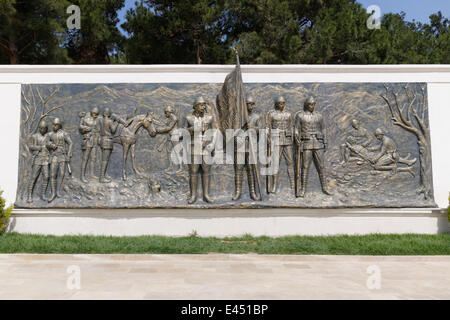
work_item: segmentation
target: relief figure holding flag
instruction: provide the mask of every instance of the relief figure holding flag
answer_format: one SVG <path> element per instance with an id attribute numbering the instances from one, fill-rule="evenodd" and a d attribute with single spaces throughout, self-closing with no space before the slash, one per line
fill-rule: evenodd
<path id="1" fill-rule="evenodd" d="M 241 194 L 242 176 L 242 171 L 245 164 L 248 164 L 247 171 L 249 174 L 249 184 L 255 180 L 258 188 L 259 197 L 256 197 L 256 192 L 252 192 L 252 186 L 250 186 L 250 193 L 253 200 L 262 200 L 261 185 L 257 163 L 257 147 L 254 143 L 253 139 L 240 139 L 246 134 L 241 134 L 257 122 L 255 117 L 259 118 L 258 114 L 249 115 L 248 106 L 246 103 L 241 70 L 239 61 L 239 57 L 235 49 L 236 59 L 236 66 L 234 71 L 227 75 L 221 90 L 217 96 L 217 108 L 219 119 L 219 124 L 222 132 L 232 129 L 234 131 L 233 140 L 226 142 L 228 146 L 230 141 L 233 146 L 240 140 L 248 142 L 248 160 L 246 160 L 244 154 L 244 161 L 241 163 L 235 160 L 242 154 L 237 155 L 234 149 L 235 166 L 234 164 L 235 174 L 235 181 L 236 191 L 233 200 L 238 200 Z"/>

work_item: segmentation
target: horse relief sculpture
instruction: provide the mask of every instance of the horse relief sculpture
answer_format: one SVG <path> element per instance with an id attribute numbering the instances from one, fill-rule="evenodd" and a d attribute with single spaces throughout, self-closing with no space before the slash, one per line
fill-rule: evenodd
<path id="1" fill-rule="evenodd" d="M 29 208 L 254 208 L 277 207 L 308 208 L 371 207 L 434 207 L 426 83 L 242 83 L 239 67 L 221 84 L 28 84 L 22 86 L 19 171 L 16 207 Z"/>

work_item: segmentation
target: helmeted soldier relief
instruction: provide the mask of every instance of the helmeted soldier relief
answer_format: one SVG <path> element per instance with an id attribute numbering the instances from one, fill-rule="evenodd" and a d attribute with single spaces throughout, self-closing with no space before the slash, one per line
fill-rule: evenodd
<path id="1" fill-rule="evenodd" d="M 323 193 L 330 195 L 332 194 L 328 189 L 325 172 L 324 161 L 324 153 L 327 147 L 326 127 L 321 113 L 315 111 L 315 107 L 316 103 L 314 97 L 310 97 L 305 101 L 303 112 L 296 113 L 295 122 L 295 138 L 299 153 L 298 151 L 297 176 L 301 172 L 300 188 L 297 188 L 296 193 L 296 197 L 304 197 L 305 194 L 309 167 L 313 160 L 321 182 Z"/>
<path id="2" fill-rule="evenodd" d="M 28 187 L 28 201 L 30 204 L 33 200 L 32 199 L 33 190 L 38 179 L 40 174 L 42 173 L 42 183 L 41 196 L 42 200 L 46 201 L 45 196 L 48 184 L 49 176 L 49 169 L 50 157 L 49 144 L 48 127 L 45 121 L 41 121 L 39 125 L 39 132 L 32 135 L 30 144 L 29 148 L 32 153 L 32 172 Z"/>
<path id="3" fill-rule="evenodd" d="M 265 208 L 339 208 L 372 207 L 395 208 L 410 207 L 427 208 L 434 207 L 428 93 L 427 83 L 384 83 L 363 82 L 347 84 L 309 83 L 243 83 L 241 66 L 236 58 L 236 67 L 223 80 L 223 85 L 203 83 L 110 83 L 58 84 L 22 84 L 21 89 L 20 130 L 16 208 L 147 208 L 153 210 L 176 208 L 252 209 Z"/>
<path id="4" fill-rule="evenodd" d="M 254 200 L 260 200 L 255 191 L 255 173 L 251 164 L 250 163 L 250 155 L 249 151 L 250 145 L 248 140 L 251 135 L 255 135 L 257 139 L 259 133 L 259 129 L 262 127 L 260 114 L 254 112 L 255 106 L 255 102 L 253 97 L 249 96 L 246 100 L 246 104 L 248 113 L 248 120 L 244 128 L 249 133 L 244 137 L 238 135 L 236 138 L 236 144 L 238 148 L 240 144 L 245 144 L 245 164 L 238 164 L 236 154 L 237 150 L 235 150 L 235 161 L 234 165 L 235 175 L 235 193 L 232 199 L 237 201 L 240 197 L 242 192 L 243 173 L 244 167 L 247 172 L 248 181 L 250 197 Z M 256 155 L 257 151 L 255 147 L 258 143 L 256 138 L 254 148 L 254 155 Z"/>
<path id="5" fill-rule="evenodd" d="M 218 126 L 213 116 L 206 113 L 207 103 L 202 97 L 198 97 L 193 104 L 194 111 L 186 116 L 186 128 L 189 132 L 191 136 L 191 164 L 188 165 L 189 169 L 189 174 L 190 196 L 188 203 L 191 204 L 197 200 L 198 176 L 201 175 L 203 194 L 203 199 L 210 204 L 214 202 L 209 195 L 210 185 L 211 165 L 206 163 L 203 157 L 204 153 L 213 151 L 215 147 L 214 135 L 211 141 L 204 136 L 205 132 L 210 129 L 218 129 Z"/>
<path id="6" fill-rule="evenodd" d="M 52 151 L 51 156 L 50 170 L 51 196 L 48 200 L 49 202 L 53 201 L 57 197 L 61 197 L 61 192 L 67 164 L 69 170 L 69 174 L 71 174 L 70 165 L 70 161 L 71 161 L 73 144 L 69 134 L 62 129 L 62 123 L 59 118 L 55 118 L 53 122 L 53 132 L 49 133 L 50 147 Z"/>
<path id="7" fill-rule="evenodd" d="M 369 145 L 372 139 L 368 130 L 363 127 L 357 119 L 353 119 L 351 122 L 351 128 L 347 134 L 347 138 L 346 142 L 340 146 L 341 158 L 341 163 L 343 163 L 351 160 L 355 160 L 359 159 L 358 155 L 349 147 L 349 141 L 351 137 L 352 139 L 351 145 L 357 145 L 361 146 L 365 148 Z"/>
<path id="8" fill-rule="evenodd" d="M 82 134 L 82 138 L 81 147 L 83 154 L 82 153 L 81 176 L 81 181 L 86 183 L 87 181 L 85 175 L 87 165 L 90 157 L 90 178 L 94 180 L 95 176 L 94 173 L 96 161 L 96 149 L 98 144 L 99 134 L 99 111 L 97 107 L 94 107 L 90 113 L 85 116 L 81 118 L 79 128 L 80 133 Z"/>
<path id="9" fill-rule="evenodd" d="M 377 140 L 379 140 L 383 143 L 377 146 L 369 148 L 369 151 L 379 151 L 370 161 L 374 166 L 374 170 L 385 171 L 389 171 L 391 170 L 394 175 L 397 171 L 402 172 L 408 172 L 414 176 L 411 166 L 416 162 L 416 158 L 412 159 L 404 158 L 400 157 L 397 151 L 397 147 L 395 143 L 391 138 L 387 136 L 381 128 L 377 128 L 374 134 Z M 408 167 L 397 168 L 397 163 L 402 163 L 407 165 Z"/>
<path id="10" fill-rule="evenodd" d="M 295 182 L 293 158 L 293 125 L 292 114 L 289 112 L 284 110 L 286 103 L 284 97 L 279 96 L 275 101 L 275 110 L 269 111 L 267 118 L 268 137 L 272 140 L 272 129 L 278 129 L 278 144 L 272 152 L 276 151 L 278 149 L 278 159 L 278 163 L 276 166 L 278 169 L 283 155 L 286 161 L 288 174 L 291 188 L 295 189 Z M 276 193 L 279 172 L 277 171 L 273 176 L 273 180 L 271 185 L 268 189 L 268 192 L 272 193 Z M 269 140 L 269 146 L 271 143 Z"/>
<path id="11" fill-rule="evenodd" d="M 168 156 L 169 166 L 167 170 L 171 170 L 173 167 L 173 163 L 171 153 L 173 149 L 176 142 L 171 140 L 172 133 L 178 128 L 178 117 L 174 114 L 174 110 L 172 106 L 167 106 L 164 111 L 164 113 L 168 121 L 164 127 L 157 129 L 156 133 L 163 134 L 168 134 L 167 138 L 162 142 L 161 147 L 165 147 Z M 175 155 L 177 158 L 179 166 L 178 172 L 181 172 L 183 168 L 182 160 L 177 152 Z M 158 151 L 162 151 L 162 148 L 159 148 Z"/>
<path id="12" fill-rule="evenodd" d="M 113 114 L 111 112 L 109 108 L 105 108 L 103 115 L 99 122 L 100 128 L 100 138 L 99 142 L 102 152 L 102 161 L 101 166 L 100 177 L 99 181 L 103 183 L 111 182 L 111 178 L 107 177 L 106 173 L 112 151 L 113 149 L 114 143 L 113 139 L 118 127 L 119 123 L 126 125 L 126 122 Z"/>

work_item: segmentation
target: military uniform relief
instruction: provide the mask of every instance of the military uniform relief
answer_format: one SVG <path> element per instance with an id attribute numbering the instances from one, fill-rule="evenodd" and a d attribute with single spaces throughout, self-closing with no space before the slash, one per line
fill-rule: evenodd
<path id="1" fill-rule="evenodd" d="M 16 206 L 26 208 L 247 208 L 281 207 L 304 208 L 399 207 L 434 207 L 431 167 L 430 138 L 426 83 L 297 83 L 245 84 L 245 117 L 228 126 L 253 133 L 246 135 L 237 134 L 228 139 L 225 134 L 224 111 L 217 99 L 223 84 L 34 84 L 22 86 L 19 176 Z M 211 163 L 205 160 L 204 154 L 233 160 L 220 163 Z M 270 174 L 265 169 L 272 165 L 278 169 Z M 241 163 L 237 161 L 238 150 L 243 150 Z M 209 129 L 217 129 L 219 134 L 207 135 Z M 226 151 L 225 146 L 230 140 L 234 148 Z M 223 142 L 223 151 L 214 149 Z M 260 159 L 261 154 L 266 155 L 269 160 Z"/>

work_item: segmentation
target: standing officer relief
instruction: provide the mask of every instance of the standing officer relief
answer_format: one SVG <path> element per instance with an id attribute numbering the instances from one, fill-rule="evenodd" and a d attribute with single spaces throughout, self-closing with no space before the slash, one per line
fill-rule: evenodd
<path id="1" fill-rule="evenodd" d="M 284 110 L 286 103 L 284 97 L 280 96 L 275 101 L 275 110 L 269 111 L 267 118 L 268 137 L 272 140 L 272 130 L 276 129 L 278 133 L 278 146 L 271 152 L 275 152 L 278 149 L 278 160 L 275 166 L 279 171 L 279 167 L 281 160 L 281 156 L 284 156 L 286 161 L 288 174 L 290 182 L 291 189 L 295 189 L 295 182 L 293 158 L 293 129 L 292 116 L 290 112 Z M 277 171 L 273 175 L 273 180 L 271 186 L 268 190 L 269 193 L 276 193 L 279 173 Z M 271 143 L 269 140 L 269 146 Z"/>
<path id="2" fill-rule="evenodd" d="M 324 161 L 324 153 L 327 147 L 326 130 L 322 114 L 316 111 L 315 110 L 316 101 L 313 97 L 309 97 L 304 104 L 304 111 L 296 114 L 295 119 L 295 138 L 298 149 L 297 170 L 297 176 L 300 176 L 300 166 L 301 168 L 301 177 L 300 188 L 298 188 L 299 184 L 297 184 L 296 197 L 304 197 L 306 188 L 309 167 L 312 160 L 313 160 L 319 176 L 323 193 L 329 195 L 333 195 L 328 189 L 325 172 Z"/>

